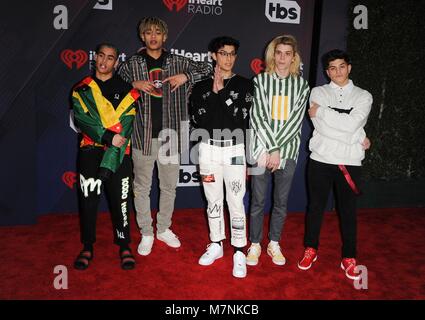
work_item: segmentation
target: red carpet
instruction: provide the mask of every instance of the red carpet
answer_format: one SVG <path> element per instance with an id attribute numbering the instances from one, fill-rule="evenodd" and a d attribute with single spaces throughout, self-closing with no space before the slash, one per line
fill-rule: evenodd
<path id="1" fill-rule="evenodd" d="M 208 230 L 203 210 L 176 211 L 173 221 L 173 229 L 182 241 L 182 248 L 172 249 L 161 242 L 155 241 L 152 254 L 146 257 L 136 256 L 137 268 L 131 271 L 124 271 L 119 268 L 118 248 L 112 244 L 112 230 L 109 214 L 100 214 L 98 220 L 98 238 L 95 247 L 95 257 L 87 271 L 73 270 L 72 263 L 81 248 L 79 242 L 78 215 L 74 214 L 50 215 L 42 216 L 36 226 L 1 227 L 0 299 L 145 299 L 166 300 L 207 299 L 224 300 L 269 299 L 425 299 L 425 209 L 376 209 L 359 211 L 358 262 L 368 267 L 368 290 L 355 290 L 352 281 L 346 278 L 340 268 L 340 238 L 338 230 L 338 219 L 334 213 L 326 214 L 323 226 L 318 261 L 310 271 L 301 271 L 295 266 L 303 250 L 302 241 L 304 230 L 304 214 L 290 213 L 287 219 L 281 244 L 288 263 L 284 266 L 275 266 L 265 252 L 266 242 L 263 242 L 263 251 L 258 267 L 248 267 L 248 276 L 244 279 L 232 278 L 232 250 L 226 240 L 225 256 L 210 267 L 198 266 L 197 261 L 208 242 Z M 68 290 L 56 290 L 53 285 L 56 275 L 53 268 L 57 265 L 68 266 Z M 136 255 L 139 238 L 134 219 L 132 219 L 133 251 Z"/>

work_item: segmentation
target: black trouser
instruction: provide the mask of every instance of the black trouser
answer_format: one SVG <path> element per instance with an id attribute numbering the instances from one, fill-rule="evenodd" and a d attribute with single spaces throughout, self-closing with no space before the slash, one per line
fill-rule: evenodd
<path id="1" fill-rule="evenodd" d="M 104 152 L 102 148 L 89 148 L 85 149 L 80 149 L 78 154 L 79 190 L 78 194 L 79 198 L 80 214 L 81 242 L 86 245 L 90 245 L 96 242 L 96 228 L 97 212 L 102 190 L 105 190 L 111 214 L 114 231 L 114 242 L 121 246 L 127 246 L 130 242 L 130 237 L 129 216 L 131 193 L 132 179 L 132 170 L 130 157 L 126 155 L 121 165 L 117 170 L 107 181 L 103 182 L 97 179 L 97 174 Z"/>
<path id="2" fill-rule="evenodd" d="M 356 212 L 356 195 L 350 187 L 337 165 L 326 164 L 310 159 L 308 167 L 309 208 L 306 217 L 305 234 L 304 243 L 305 247 L 319 248 L 319 238 L 323 215 L 330 191 L 335 184 L 336 208 L 340 218 L 340 226 L 343 245 L 342 248 L 342 258 L 356 258 L 356 252 L 357 221 Z M 347 170 L 350 174 L 354 182 L 358 185 L 361 174 L 361 166 L 346 166 Z"/>

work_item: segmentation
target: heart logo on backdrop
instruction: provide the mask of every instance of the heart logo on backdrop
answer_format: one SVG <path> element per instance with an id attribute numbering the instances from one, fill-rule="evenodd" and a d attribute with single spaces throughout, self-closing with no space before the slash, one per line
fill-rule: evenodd
<path id="1" fill-rule="evenodd" d="M 188 0 L 163 0 L 163 2 L 168 9 L 169 11 L 173 11 L 174 4 L 176 6 L 176 10 L 177 12 L 179 11 L 187 4 Z"/>
<path id="2" fill-rule="evenodd" d="M 73 51 L 69 49 L 66 49 L 62 51 L 60 56 L 62 61 L 66 64 L 69 69 L 73 69 L 73 63 L 77 63 L 76 64 L 77 69 L 79 69 L 87 62 L 88 58 L 88 56 L 86 52 L 82 50 Z"/>
<path id="3" fill-rule="evenodd" d="M 71 189 L 73 189 L 73 187 L 76 182 L 76 175 L 78 175 L 74 172 L 68 171 L 62 175 L 62 181 Z"/>
<path id="4" fill-rule="evenodd" d="M 252 60 L 250 65 L 251 67 L 251 68 L 255 74 L 259 74 L 261 72 L 265 69 L 264 62 L 264 61 L 258 58 L 256 58 Z"/>

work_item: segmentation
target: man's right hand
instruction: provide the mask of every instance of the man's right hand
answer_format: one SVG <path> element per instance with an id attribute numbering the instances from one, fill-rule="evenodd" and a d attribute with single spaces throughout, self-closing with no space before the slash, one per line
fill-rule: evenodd
<path id="1" fill-rule="evenodd" d="M 119 148 L 123 146 L 125 144 L 126 140 L 127 139 L 119 134 L 115 134 L 112 141 L 112 145 Z"/>
<path id="2" fill-rule="evenodd" d="M 155 88 L 152 82 L 143 80 L 133 81 L 132 84 L 133 88 L 137 89 L 144 92 L 148 94 L 150 94 Z"/>
<path id="3" fill-rule="evenodd" d="M 224 88 L 224 79 L 220 69 L 218 65 L 216 65 L 214 72 L 213 91 L 215 93 L 219 93 L 217 92 Z"/>

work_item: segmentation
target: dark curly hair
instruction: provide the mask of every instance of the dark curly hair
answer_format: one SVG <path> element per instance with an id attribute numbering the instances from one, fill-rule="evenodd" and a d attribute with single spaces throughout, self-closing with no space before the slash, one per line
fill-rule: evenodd
<path id="1" fill-rule="evenodd" d="M 342 59 L 349 65 L 351 65 L 351 59 L 348 54 L 344 51 L 339 49 L 334 49 L 322 55 L 322 63 L 324 70 L 327 70 L 329 66 L 330 62 L 331 62 L 338 59 Z"/>
<path id="2" fill-rule="evenodd" d="M 224 47 L 225 45 L 234 46 L 236 54 L 238 50 L 240 45 L 239 41 L 231 37 L 227 36 L 221 36 L 215 38 L 211 40 L 208 46 L 208 50 L 213 53 L 217 53 L 219 49 Z"/>

